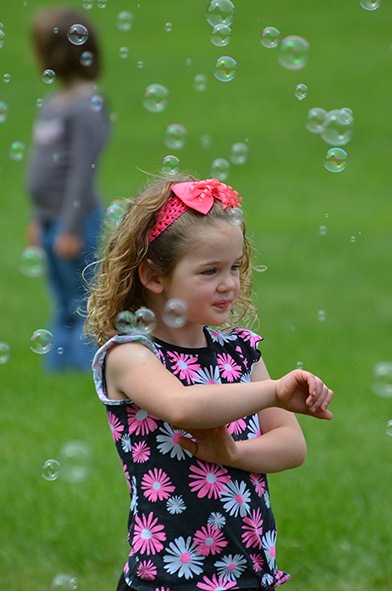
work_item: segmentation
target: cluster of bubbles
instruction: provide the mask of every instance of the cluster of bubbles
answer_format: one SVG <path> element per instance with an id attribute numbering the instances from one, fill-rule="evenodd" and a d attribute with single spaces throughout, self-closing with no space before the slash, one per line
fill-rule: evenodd
<path id="1" fill-rule="evenodd" d="M 354 132 L 354 118 L 352 110 L 346 107 L 339 109 L 335 109 L 328 112 L 324 109 L 320 107 L 315 107 L 308 110 L 305 120 L 305 127 L 312 133 L 318 134 L 325 142 L 334 147 L 327 151 L 324 157 L 324 165 L 327 170 L 331 172 L 341 172 L 346 168 L 348 159 L 346 151 L 340 147 L 345 145 L 352 139 Z"/>
<path id="2" fill-rule="evenodd" d="M 52 481 L 57 480 L 60 476 L 64 480 L 71 483 L 79 483 L 87 479 L 91 469 L 92 453 L 90 446 L 85 442 L 81 440 L 71 440 L 64 443 L 61 448 L 58 455 L 58 459 L 49 459 L 44 462 L 41 469 L 41 474 L 44 479 L 48 481 Z"/>
<path id="3" fill-rule="evenodd" d="M 47 266 L 47 257 L 46 253 L 42 247 L 36 246 L 31 246 L 24 249 L 21 254 L 19 258 L 19 268 L 20 272 L 26 276 L 31 277 L 37 277 L 43 275 L 46 270 Z"/>
<path id="4" fill-rule="evenodd" d="M 150 84 L 146 89 L 143 96 L 143 104 L 145 108 L 149 111 L 154 113 L 161 112 L 165 110 L 167 106 L 169 97 L 169 93 L 168 89 L 164 86 L 160 84 Z"/>
<path id="5" fill-rule="evenodd" d="M 147 308 L 141 308 L 134 313 L 126 310 L 119 313 L 116 318 L 114 323 L 117 330 L 120 334 L 139 334 L 148 335 L 153 331 L 156 325 L 156 318 L 154 312 Z M 184 301 L 178 298 L 172 298 L 167 301 L 163 309 L 162 318 L 166 325 L 173 328 L 181 328 L 186 324 L 188 315 L 188 306 Z"/>
<path id="6" fill-rule="evenodd" d="M 221 157 L 213 160 L 210 167 L 210 175 L 216 178 L 220 181 L 223 182 L 227 180 L 230 174 L 231 167 L 231 163 L 235 165 L 244 165 L 248 159 L 249 148 L 246 143 L 237 142 L 231 145 L 229 156 L 229 160 Z M 209 135 L 201 136 L 201 146 L 205 148 L 211 147 L 212 139 Z"/>
<path id="7" fill-rule="evenodd" d="M 39 329 L 34 331 L 30 338 L 30 349 L 35 353 L 41 355 L 46 354 L 51 351 L 54 345 L 54 338 L 51 332 L 45 329 Z"/>
<path id="8" fill-rule="evenodd" d="M 291 70 L 299 70 L 304 68 L 308 62 L 310 50 L 310 46 L 307 40 L 299 36 L 294 35 L 288 36 L 281 40 L 281 36 L 280 31 L 275 27 L 269 26 L 264 28 L 260 36 L 260 41 L 264 48 L 273 49 L 277 48 L 278 52 L 278 62 L 285 68 Z"/>
<path id="9" fill-rule="evenodd" d="M 59 573 L 52 579 L 50 587 L 51 591 L 55 591 L 56 589 L 62 591 L 74 591 L 78 588 L 79 584 L 78 580 L 74 576 L 64 573 Z"/>
<path id="10" fill-rule="evenodd" d="M 230 27 L 236 16 L 236 10 L 234 4 L 229 0 L 213 0 L 208 5 L 205 13 L 208 24 L 212 27 L 210 33 L 210 39 L 213 44 L 218 47 L 223 47 L 228 45 L 232 38 L 232 31 Z M 226 56 L 221 56 L 215 63 L 213 69 L 214 76 L 219 80 L 225 82 L 233 80 L 237 73 L 237 63 L 232 57 Z M 202 82 L 199 89 L 199 83 L 195 81 L 196 90 L 204 90 Z"/>

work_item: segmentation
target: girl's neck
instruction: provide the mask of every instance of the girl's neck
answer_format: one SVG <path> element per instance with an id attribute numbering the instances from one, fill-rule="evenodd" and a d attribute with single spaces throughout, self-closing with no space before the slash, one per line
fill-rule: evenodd
<path id="1" fill-rule="evenodd" d="M 192 348 L 202 348 L 208 346 L 208 343 L 202 326 L 193 324 L 194 325 L 188 325 L 188 324 L 181 328 L 173 328 L 169 327 L 157 318 L 157 323 L 152 335 L 160 340 L 178 347 L 194 349 Z"/>
<path id="2" fill-rule="evenodd" d="M 93 90 L 93 83 L 88 80 L 80 78 L 73 78 L 68 80 L 64 81 L 62 87 L 53 95 L 52 100 L 55 105 L 59 107 L 62 107 L 84 96 L 87 96 L 91 94 Z"/>

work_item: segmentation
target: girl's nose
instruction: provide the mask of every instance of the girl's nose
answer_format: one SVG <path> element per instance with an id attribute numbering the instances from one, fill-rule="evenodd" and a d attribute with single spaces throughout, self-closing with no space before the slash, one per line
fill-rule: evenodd
<path id="1" fill-rule="evenodd" d="M 226 292 L 233 291 L 235 288 L 235 281 L 233 277 L 229 274 L 228 274 L 223 277 L 222 277 L 217 289 L 218 292 Z"/>

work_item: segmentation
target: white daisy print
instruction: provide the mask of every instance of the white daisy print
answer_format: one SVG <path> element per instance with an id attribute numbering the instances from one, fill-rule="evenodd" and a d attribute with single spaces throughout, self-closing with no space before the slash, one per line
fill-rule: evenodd
<path id="1" fill-rule="evenodd" d="M 209 369 L 205 368 L 206 369 L 200 369 L 194 376 L 194 382 L 200 384 L 220 384 L 221 382 L 219 371 L 218 367 L 210 366 Z"/>
<path id="2" fill-rule="evenodd" d="M 248 372 L 246 373 L 245 373 L 241 376 L 240 381 L 242 383 L 247 383 L 251 381 L 251 374 L 252 373 Z"/>
<path id="3" fill-rule="evenodd" d="M 209 333 L 213 342 L 217 342 L 221 345 L 224 345 L 225 342 L 236 340 L 237 336 L 233 329 L 229 331 L 220 331 L 209 329 Z"/>
<path id="4" fill-rule="evenodd" d="M 130 511 L 132 511 L 135 515 L 137 512 L 138 499 L 137 492 L 137 486 L 136 477 L 132 475 L 130 484 L 132 489 L 131 500 Z"/>
<path id="5" fill-rule="evenodd" d="M 250 510 L 249 502 L 251 497 L 250 491 L 247 489 L 244 481 L 239 482 L 237 481 L 230 481 L 225 486 L 221 493 L 221 500 L 224 504 L 224 509 L 231 515 L 244 517 Z"/>
<path id="6" fill-rule="evenodd" d="M 271 585 L 273 582 L 273 577 L 269 574 L 267 573 L 263 575 L 262 580 L 262 584 L 263 584 L 265 588 L 269 589 Z"/>
<path id="7" fill-rule="evenodd" d="M 240 577 L 243 571 L 245 570 L 247 561 L 243 555 L 239 554 L 235 554 L 234 557 L 230 553 L 230 555 L 221 557 L 223 558 L 215 562 L 214 565 L 217 569 L 219 577 L 223 579 L 231 581 L 235 580 Z"/>
<path id="8" fill-rule="evenodd" d="M 177 495 L 169 498 L 166 503 L 167 511 L 171 514 L 181 514 L 185 509 L 186 511 L 186 506 L 181 495 Z"/>
<path id="9" fill-rule="evenodd" d="M 212 512 L 209 517 L 207 523 L 208 525 L 218 527 L 216 528 L 221 529 L 226 523 L 226 517 L 220 513 L 218 512 Z"/>
<path id="10" fill-rule="evenodd" d="M 131 452 L 132 448 L 130 436 L 127 432 L 126 434 L 123 435 L 121 439 L 121 444 L 123 449 L 125 453 Z"/>
<path id="11" fill-rule="evenodd" d="M 272 530 L 273 531 L 267 531 L 262 537 L 262 543 L 265 554 L 268 561 L 269 569 L 273 570 L 275 566 L 275 562 L 276 550 L 275 546 L 276 542 L 276 531 Z"/>
<path id="12" fill-rule="evenodd" d="M 162 434 L 157 435 L 156 439 L 158 443 L 157 447 L 162 454 L 170 453 L 170 457 L 173 458 L 175 457 L 179 460 L 183 460 L 187 456 L 191 457 L 193 455 L 188 451 L 183 449 L 177 442 L 180 436 L 190 436 L 185 431 L 181 430 L 173 430 L 169 423 L 164 422 L 164 426 L 159 429 L 162 433 Z"/>
<path id="13" fill-rule="evenodd" d="M 265 504 L 267 508 L 269 508 L 271 507 L 270 500 L 269 492 L 267 491 L 266 491 L 263 496 L 264 498 Z"/>
<path id="14" fill-rule="evenodd" d="M 258 416 L 257 414 L 253 414 L 248 423 L 248 439 L 252 439 L 257 437 L 261 434 L 260 430 L 260 426 Z"/>
<path id="15" fill-rule="evenodd" d="M 163 561 L 166 563 L 164 567 L 170 574 L 178 573 L 178 577 L 185 577 L 185 579 L 193 578 L 194 575 L 198 575 L 202 573 L 203 569 L 202 565 L 204 560 L 204 556 L 199 555 L 196 551 L 190 535 L 186 540 L 186 542 L 182 536 L 177 538 L 166 547 L 167 554 L 163 556 Z"/>

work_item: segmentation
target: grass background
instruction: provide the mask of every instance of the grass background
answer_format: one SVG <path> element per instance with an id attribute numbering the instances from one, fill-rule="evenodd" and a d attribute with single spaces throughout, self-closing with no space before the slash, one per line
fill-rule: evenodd
<path id="1" fill-rule="evenodd" d="M 334 419 L 330 424 L 299 418 L 308 442 L 308 459 L 300 469 L 270 476 L 272 500 L 278 524 L 278 565 L 292 574 L 287 590 L 346 591 L 390 590 L 392 581 L 391 440 L 385 433 L 386 422 L 392 418 L 392 401 L 375 397 L 368 384 L 374 364 L 391 358 L 392 297 L 391 280 L 391 134 L 392 5 L 386 1 L 375 11 L 365 11 L 357 0 L 318 2 L 311 0 L 237 1 L 232 42 L 225 48 L 216 48 L 209 40 L 210 28 L 204 17 L 206 1 L 156 0 L 108 0 L 107 7 L 85 11 L 99 31 L 106 69 L 99 84 L 116 118 L 110 143 L 99 170 L 99 183 L 105 202 L 134 194 L 146 178 L 137 168 L 153 172 L 170 151 L 163 143 L 163 132 L 170 123 L 180 123 L 188 129 L 187 145 L 177 153 L 182 167 L 208 178 L 213 158 L 228 158 L 231 144 L 248 141 L 249 158 L 245 166 L 232 166 L 228 181 L 242 196 L 250 231 L 268 271 L 255 277 L 263 355 L 273 378 L 288 372 L 300 361 L 335 390 Z M 49 376 L 42 373 L 40 357 L 30 352 L 28 342 L 32 331 L 45 326 L 49 306 L 43 278 L 30 279 L 17 270 L 29 205 L 23 182 L 25 163 L 9 159 L 9 146 L 15 139 L 30 145 L 37 100 L 50 90 L 40 79 L 29 43 L 29 22 L 43 2 L 15 0 L 1 4 L 0 18 L 7 38 L 0 52 L 0 98 L 10 106 L 7 120 L 0 125 L 0 340 L 12 345 L 10 361 L 0 367 L 0 483 L 0 587 L 2 591 L 45 590 L 58 572 L 68 572 L 79 579 L 79 589 L 113 590 L 127 554 L 126 521 L 129 502 L 127 489 L 106 422 L 104 410 L 95 395 L 91 377 L 74 374 Z M 329 110 L 349 106 L 353 111 L 357 128 L 353 139 L 346 147 L 349 159 L 346 171 L 333 175 L 323 167 L 323 157 L 329 146 L 305 129 L 304 120 L 307 110 L 316 106 Z M 40 467 L 47 458 L 56 456 L 63 442 L 76 438 L 88 442 L 93 452 L 90 478 L 78 484 L 43 480 Z M 265 26 L 276 26 L 284 35 L 302 35 L 312 48 L 307 68 L 296 72 L 286 70 L 278 63 L 276 51 L 263 48 L 258 37 Z M 142 105 L 143 90 L 151 83 L 163 83 L 170 91 L 169 107 L 161 113 L 149 113 Z M 229 83 L 218 82 L 212 74 L 213 63 L 222 55 L 230 55 L 238 61 L 238 76 Z M 135 15 L 133 30 L 123 33 L 116 28 L 116 16 L 120 10 L 129 10 Z M 205 93 L 193 90 L 193 76 L 202 73 L 209 77 Z M 293 94 L 297 83 L 306 83 L 310 91 L 301 103 Z M 210 149 L 200 147 L 200 135 L 209 133 L 213 141 Z M 121 45 L 130 48 L 127 60 L 117 56 Z M 318 321 L 318 310 L 326 310 L 326 321 Z M 325 237 L 318 234 L 321 224 L 329 228 Z M 80 8 L 80 0 L 72 0 L 67 4 Z M 172 31 L 165 32 L 164 23 L 172 22 Z M 6 72 L 12 77 L 7 84 L 1 78 Z"/>

